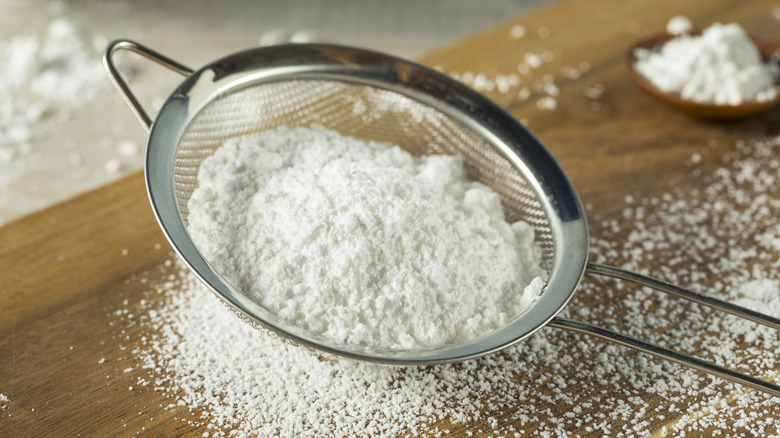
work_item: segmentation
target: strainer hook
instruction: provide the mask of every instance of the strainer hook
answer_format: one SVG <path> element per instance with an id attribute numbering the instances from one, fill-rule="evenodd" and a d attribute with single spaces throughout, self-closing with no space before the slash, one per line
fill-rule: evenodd
<path id="1" fill-rule="evenodd" d="M 114 54 L 120 50 L 126 50 L 135 53 L 155 62 L 175 72 L 188 76 L 192 74 L 194 70 L 182 64 L 155 51 L 130 40 L 119 39 L 112 42 L 108 45 L 104 52 L 103 61 L 104 66 L 110 78 L 145 129 L 149 134 L 152 124 L 152 120 L 129 87 L 125 79 L 119 72 L 115 65 L 113 58 Z"/>

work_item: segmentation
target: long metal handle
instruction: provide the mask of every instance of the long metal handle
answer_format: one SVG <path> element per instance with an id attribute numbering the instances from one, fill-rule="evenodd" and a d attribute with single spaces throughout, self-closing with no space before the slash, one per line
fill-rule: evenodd
<path id="1" fill-rule="evenodd" d="M 780 386 L 767 381 L 732 370 L 707 361 L 664 348 L 651 343 L 583 322 L 557 317 L 547 324 L 550 326 L 587 334 L 645 353 L 699 370 L 745 386 L 754 389 L 767 393 L 776 397 L 780 397 Z"/>
<path id="2" fill-rule="evenodd" d="M 103 56 L 103 64 L 110 78 L 143 126 L 149 133 L 152 124 L 152 120 L 144 109 L 127 84 L 127 83 L 115 66 L 113 59 L 114 54 L 119 50 L 127 50 L 140 55 L 165 67 L 184 76 L 189 76 L 195 71 L 155 51 L 133 41 L 121 39 L 110 43 L 105 50 Z"/>
<path id="3" fill-rule="evenodd" d="M 720 310 L 778 330 L 780 330 L 780 319 L 711 297 L 704 295 L 667 283 L 660 280 L 615 267 L 592 263 L 587 263 L 586 272 L 620 279 L 639 285 L 644 286 L 682 298 Z"/>
<path id="4" fill-rule="evenodd" d="M 600 327 L 583 322 L 557 317 L 547 325 L 590 335 L 642 352 L 678 363 L 775 396 L 780 398 L 780 386 L 764 380 L 738 372 L 704 360 L 683 354 L 672 350 Z M 624 280 L 718 309 L 732 314 L 780 330 L 780 319 L 685 289 L 656 279 L 619 268 L 592 263 L 587 263 L 586 272 Z"/>

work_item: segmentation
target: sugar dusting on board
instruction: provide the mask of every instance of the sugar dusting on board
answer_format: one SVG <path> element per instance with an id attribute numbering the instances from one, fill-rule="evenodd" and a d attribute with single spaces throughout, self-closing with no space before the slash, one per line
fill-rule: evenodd
<path id="1" fill-rule="evenodd" d="M 191 424 L 214 436 L 397 436 L 402 434 L 426 436 L 652 436 L 736 436 L 780 436 L 780 405 L 775 399 L 682 367 L 592 339 L 553 329 L 544 329 L 520 345 L 478 360 L 458 364 L 405 369 L 342 361 L 328 361 L 307 350 L 286 345 L 244 325 L 181 268 L 176 268 L 179 278 L 153 288 L 167 296 L 162 306 L 153 305 L 135 321 L 148 325 L 156 335 L 148 336 L 133 353 L 146 372 L 134 389 L 153 388 L 177 399 L 168 409 L 190 409 L 199 416 Z M 691 178 L 700 178 L 706 189 L 693 193 L 671 192 L 658 198 L 625 197 L 624 220 L 592 221 L 593 259 L 656 274 L 664 278 L 775 316 L 780 315 L 780 229 L 773 220 L 780 209 L 779 138 L 760 142 L 738 142 L 734 151 L 723 156 L 724 166 L 714 170 L 699 166 L 703 156 L 727 149 L 706 147 L 690 155 Z M 780 366 L 775 353 L 780 347 L 777 334 L 760 326 L 686 302 L 608 280 L 586 280 L 564 312 L 571 317 L 605 325 L 766 378 L 779 380 Z"/>
<path id="2" fill-rule="evenodd" d="M 399 349 L 433 347 L 466 341 L 500 328 L 531 307 L 543 287 L 545 273 L 540 267 L 541 252 L 534 240 L 534 229 L 525 222 L 506 223 L 499 196 L 486 186 L 467 179 L 461 158 L 439 155 L 416 158 L 399 147 L 387 143 L 367 142 L 316 126 L 309 128 L 278 128 L 253 137 L 229 139 L 201 164 L 197 186 L 189 201 L 188 231 L 206 260 L 219 273 L 249 297 L 290 324 L 341 343 Z"/>

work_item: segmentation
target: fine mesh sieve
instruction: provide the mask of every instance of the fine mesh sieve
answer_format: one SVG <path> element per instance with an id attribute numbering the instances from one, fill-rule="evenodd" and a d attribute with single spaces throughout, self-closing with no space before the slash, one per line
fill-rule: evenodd
<path id="1" fill-rule="evenodd" d="M 370 51 L 346 47 L 315 44 L 270 46 L 236 53 L 194 71 L 146 47 L 124 39 L 109 44 L 103 59 L 110 76 L 149 133 L 145 172 L 150 201 L 163 231 L 185 264 L 239 316 L 256 327 L 272 331 L 284 339 L 325 352 L 360 360 L 401 365 L 431 364 L 471 359 L 515 344 L 546 325 L 587 333 L 779 396 L 778 385 L 589 324 L 557 317 L 586 272 L 625 279 L 735 314 L 780 329 L 780 320 L 649 278 L 612 267 L 587 263 L 588 237 L 583 207 L 569 179 L 545 147 L 519 122 L 489 99 L 447 76 L 411 62 Z M 187 202 L 196 186 L 199 164 L 230 138 L 254 135 L 282 126 L 297 127 L 316 124 L 355 138 L 394 143 L 415 155 L 446 154 L 462 156 L 469 177 L 492 188 L 501 198 L 508 221 L 523 220 L 532 225 L 543 254 L 542 267 L 549 273 L 545 290 L 531 309 L 500 329 L 464 343 L 433 348 L 404 350 L 344 345 L 294 327 L 244 296 L 205 261 L 187 234 Z M 153 123 L 114 66 L 113 57 L 116 50 L 129 50 L 188 77 L 168 98 Z"/>

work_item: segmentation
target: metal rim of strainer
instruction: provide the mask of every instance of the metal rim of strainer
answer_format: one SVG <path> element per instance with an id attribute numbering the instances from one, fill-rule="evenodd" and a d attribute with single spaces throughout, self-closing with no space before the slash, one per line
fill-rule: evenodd
<path id="1" fill-rule="evenodd" d="M 557 315 L 570 299 L 585 272 L 588 250 L 588 232 L 583 208 L 571 182 L 548 150 L 515 118 L 488 98 L 446 75 L 418 64 L 376 52 L 349 47 L 323 44 L 299 44 L 262 47 L 232 54 L 194 71 L 150 49 L 128 40 L 117 40 L 107 48 L 104 62 L 116 49 L 130 50 L 188 76 L 164 103 L 153 123 L 127 88 L 123 94 L 149 132 L 145 169 L 149 198 L 160 226 L 176 252 L 192 272 L 235 311 L 251 323 L 272 331 L 289 341 L 339 356 L 384 364 L 417 365 L 460 361 L 478 357 L 516 344 L 544 326 Z M 342 345 L 314 338 L 302 330 L 274 322 L 274 315 L 234 290 L 204 259 L 190 238 L 178 208 L 174 186 L 173 163 L 178 143 L 188 124 L 213 99 L 251 85 L 296 79 L 339 81 L 393 91 L 437 110 L 460 123 L 489 143 L 511 163 L 535 192 L 549 223 L 554 247 L 552 251 L 553 258 L 546 288 L 532 308 L 504 327 L 467 343 L 431 349 L 378 351 L 359 347 L 347 349 Z M 107 64 L 110 75 L 120 89 L 127 86 L 111 65 Z"/>

